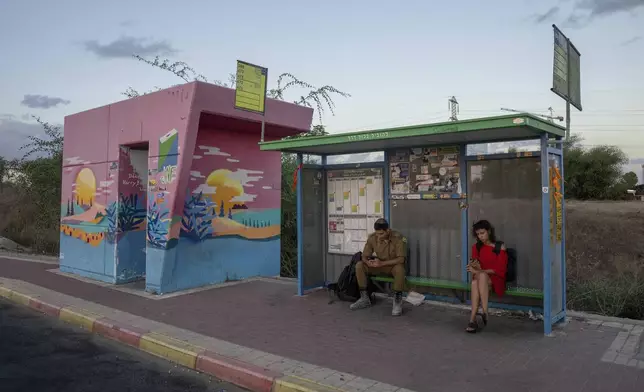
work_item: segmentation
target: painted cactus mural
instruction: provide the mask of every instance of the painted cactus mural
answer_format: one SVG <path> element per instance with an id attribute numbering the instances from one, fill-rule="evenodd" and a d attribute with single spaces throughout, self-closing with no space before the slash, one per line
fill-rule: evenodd
<path id="1" fill-rule="evenodd" d="M 147 241 L 149 245 L 158 248 L 166 248 L 168 244 L 168 220 L 169 212 L 155 202 L 154 201 L 148 210 L 147 217 Z"/>

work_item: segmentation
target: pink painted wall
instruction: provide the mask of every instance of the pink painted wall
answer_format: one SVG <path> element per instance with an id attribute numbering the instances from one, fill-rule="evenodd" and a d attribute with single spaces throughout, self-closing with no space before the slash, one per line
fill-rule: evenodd
<path id="1" fill-rule="evenodd" d="M 281 198 L 281 154 L 277 152 L 261 152 L 257 143 L 257 135 L 246 133 L 237 133 L 225 130 L 200 129 L 194 151 L 191 171 L 189 188 L 193 191 L 203 189 L 208 192 L 207 178 L 209 174 L 218 169 L 230 170 L 233 181 L 238 181 L 243 185 L 244 195 L 240 199 L 244 201 L 248 208 L 280 208 Z"/>
<path id="2" fill-rule="evenodd" d="M 123 272 L 118 270 L 140 265 L 140 256 L 144 256 L 147 290 L 162 292 L 167 288 L 187 288 L 186 284 L 171 281 L 177 259 L 176 252 L 187 193 L 202 184 L 211 170 L 222 169 L 230 170 L 243 186 L 248 208 L 259 210 L 274 209 L 279 218 L 262 220 L 262 225 L 270 221 L 274 226 L 279 220 L 281 174 L 279 153 L 258 151 L 260 117 L 256 114 L 234 109 L 234 90 L 198 82 L 193 82 L 65 117 L 65 132 L 61 205 L 61 219 L 70 224 L 81 224 L 80 232 L 95 233 L 99 232 L 112 233 L 113 229 L 108 230 L 105 217 L 112 216 L 104 207 L 113 206 L 119 199 L 119 193 L 138 194 L 140 201 L 147 189 L 147 225 L 145 252 L 140 248 L 143 241 L 131 236 L 125 236 L 108 245 L 101 243 L 94 244 L 95 253 L 87 254 L 84 241 L 76 241 L 79 237 L 65 238 L 69 257 L 61 258 L 61 267 L 67 271 L 109 281 L 135 277 L 136 271 Z M 312 119 L 312 109 L 269 99 L 266 105 L 266 140 L 309 131 Z M 145 184 L 133 182 L 131 165 L 126 154 L 121 153 L 120 146 L 138 146 L 149 142 L 148 179 Z M 91 206 L 74 207 L 73 216 L 69 216 L 68 202 L 79 190 L 78 172 L 90 168 L 97 183 Z M 279 225 L 273 227 L 257 226 L 247 230 L 257 239 L 263 235 L 279 238 Z M 160 148 L 160 138 L 168 136 L 169 132 L 177 137 L 168 137 L 175 153 L 168 155 Z M 74 271 L 75 258 L 84 259 L 78 262 L 85 272 Z M 239 229 L 239 224 L 229 220 L 224 228 Z M 191 172 L 202 172 L 200 181 L 192 181 Z M 137 254 L 128 267 L 123 267 L 132 252 Z M 273 263 L 267 261 L 263 268 L 273 271 Z M 95 259 L 104 257 L 104 262 L 93 265 Z M 279 241 L 273 253 L 279 258 Z M 252 269 L 238 276 L 251 276 Z M 116 260 L 109 264 L 108 257 Z M 61 254 L 66 252 L 61 244 Z M 92 234 L 92 238 L 103 238 Z"/>
<path id="3" fill-rule="evenodd" d="M 104 183 L 108 201 L 115 201 L 118 196 L 116 181 L 108 175 L 108 163 L 119 162 L 119 145 L 139 143 L 150 140 L 149 153 L 152 158 L 158 156 L 158 138 L 174 128 L 179 132 L 179 146 L 185 145 L 189 117 L 195 84 L 187 84 L 161 91 L 72 115 L 65 118 L 65 129 L 62 194 L 63 202 L 69 198 L 75 176 L 71 175 L 75 167 L 91 165 L 97 180 Z"/>
<path id="4" fill-rule="evenodd" d="M 197 86 L 194 110 L 207 112 L 251 121 L 261 123 L 262 119 L 262 115 L 246 111 L 235 109 L 234 104 L 235 90 L 206 83 L 200 82 L 196 82 Z M 267 99 L 265 107 L 265 115 L 264 119 L 266 123 L 293 129 L 293 134 L 309 131 L 311 127 L 313 113 L 313 109 L 297 105 L 292 103 L 279 100 Z"/>

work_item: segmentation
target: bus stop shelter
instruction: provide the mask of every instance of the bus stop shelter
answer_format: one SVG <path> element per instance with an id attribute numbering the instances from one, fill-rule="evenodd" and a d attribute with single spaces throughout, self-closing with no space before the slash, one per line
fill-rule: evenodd
<path id="1" fill-rule="evenodd" d="M 408 287 L 425 292 L 428 299 L 454 300 L 454 293 L 465 301 L 469 294 L 469 277 L 466 269 L 474 239 L 470 233 L 472 224 L 479 219 L 489 220 L 496 229 L 497 237 L 517 252 L 517 280 L 509 284 L 503 298 L 491 298 L 491 306 L 515 310 L 534 310 L 543 313 L 545 334 L 551 334 L 553 324 L 566 319 L 565 238 L 562 140 L 565 129 L 528 113 L 503 116 L 320 136 L 289 139 L 260 143 L 260 150 L 297 154 L 299 164 L 297 178 L 298 292 L 302 296 L 308 291 L 335 281 L 354 253 L 361 251 L 376 219 L 383 217 L 407 238 L 409 258 L 406 262 Z M 382 160 L 331 164 L 330 156 L 382 152 Z"/>

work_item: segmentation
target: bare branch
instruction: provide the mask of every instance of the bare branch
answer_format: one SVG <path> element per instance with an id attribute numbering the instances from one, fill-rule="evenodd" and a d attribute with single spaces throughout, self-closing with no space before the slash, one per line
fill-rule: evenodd
<path id="1" fill-rule="evenodd" d="M 320 124 L 321 124 L 325 110 L 329 110 L 333 116 L 335 114 L 335 105 L 332 94 L 347 98 L 351 95 L 341 91 L 330 85 L 326 85 L 319 88 L 299 79 L 290 73 L 283 73 L 278 76 L 276 88 L 268 89 L 267 96 L 274 99 L 285 100 L 285 93 L 290 89 L 298 88 L 311 90 L 305 95 L 302 96 L 293 103 L 315 109 L 317 113 Z M 236 75 L 231 73 L 228 78 L 228 82 L 224 83 L 218 80 L 209 80 L 204 76 L 198 73 L 186 63 L 181 61 L 172 62 L 168 59 L 162 59 L 157 56 L 151 60 L 135 54 L 134 58 L 151 66 L 171 73 L 180 78 L 185 82 L 198 81 L 209 82 L 221 86 L 232 88 L 236 87 Z M 142 95 L 131 87 L 130 87 L 122 94 L 130 98 Z"/>
<path id="2" fill-rule="evenodd" d="M 63 143 L 63 135 L 60 126 L 56 126 L 49 123 L 36 116 L 32 116 L 43 128 L 47 139 L 34 136 L 29 136 L 28 138 L 29 142 L 20 148 L 20 150 L 26 150 L 23 160 L 37 153 L 42 153 L 50 157 L 62 155 Z"/>

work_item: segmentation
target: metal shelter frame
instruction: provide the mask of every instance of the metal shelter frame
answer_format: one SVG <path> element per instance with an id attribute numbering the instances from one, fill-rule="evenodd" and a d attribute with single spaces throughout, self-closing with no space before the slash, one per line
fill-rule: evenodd
<path id="1" fill-rule="evenodd" d="M 390 178 L 388 154 L 393 149 L 458 145 L 459 151 L 461 194 L 467 198 L 467 162 L 474 160 L 485 161 L 521 157 L 523 153 L 505 153 L 467 156 L 466 147 L 470 144 L 534 140 L 540 142 L 540 152 L 525 152 L 523 156 L 539 159 L 541 171 L 541 234 L 543 285 L 543 301 L 544 333 L 549 336 L 555 323 L 566 320 L 565 209 L 563 179 L 559 182 L 557 188 L 553 187 L 551 175 L 553 160 L 557 162 L 558 171 L 563 178 L 563 157 L 562 140 L 565 135 L 565 128 L 526 113 L 517 113 L 511 115 L 384 129 L 279 140 L 260 143 L 260 150 L 297 154 L 298 167 L 302 167 L 304 155 L 317 155 L 321 157 L 321 164 L 313 167 L 325 173 L 329 170 L 361 167 L 382 168 L 384 194 L 383 199 L 383 215 L 390 221 Z M 298 169 L 297 180 L 298 288 L 298 295 L 304 295 L 307 290 L 326 285 L 327 278 L 313 285 L 305 285 L 303 263 L 304 241 L 303 237 L 304 227 L 303 217 L 305 202 L 303 195 L 302 170 Z M 384 161 L 355 164 L 333 165 L 327 164 L 327 157 L 331 156 L 384 151 Z M 468 254 L 468 240 L 470 225 L 467 209 L 462 209 L 460 218 L 461 254 Z M 553 240 L 552 233 L 555 218 L 551 209 L 553 195 L 560 197 L 559 240 Z M 467 283 L 468 276 L 466 271 L 467 257 L 461 257 L 461 280 Z M 521 305 L 495 304 L 512 309 L 522 309 Z"/>

